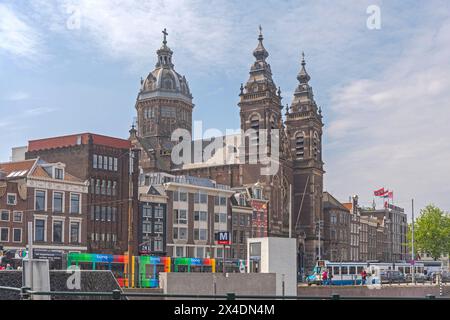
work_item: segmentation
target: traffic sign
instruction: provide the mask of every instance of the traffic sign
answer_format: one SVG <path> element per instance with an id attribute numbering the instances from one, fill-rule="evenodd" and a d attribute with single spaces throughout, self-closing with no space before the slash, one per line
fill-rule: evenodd
<path id="1" fill-rule="evenodd" d="M 230 237 L 230 233 L 228 232 L 220 232 L 217 234 L 217 238 L 218 244 L 225 245 L 230 245 L 231 243 Z"/>

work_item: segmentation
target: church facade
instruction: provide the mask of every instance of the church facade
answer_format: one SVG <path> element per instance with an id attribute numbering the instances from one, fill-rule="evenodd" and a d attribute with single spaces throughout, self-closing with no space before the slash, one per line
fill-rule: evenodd
<path id="1" fill-rule="evenodd" d="M 321 110 L 316 104 L 307 71 L 304 55 L 298 76 L 298 85 L 295 91 L 291 106 L 283 107 L 281 91 L 273 81 L 271 67 L 267 60 L 269 54 L 263 44 L 263 36 L 260 29 L 257 46 L 253 53 L 255 60 L 250 69 L 248 81 L 241 85 L 239 97 L 240 125 L 242 132 L 252 131 L 253 135 L 241 138 L 244 143 L 238 147 L 242 154 L 240 161 L 224 162 L 211 161 L 220 154 L 217 150 L 208 156 L 204 156 L 185 165 L 174 164 L 172 160 L 172 152 L 178 141 L 171 141 L 172 132 L 180 128 L 191 134 L 192 126 L 193 98 L 186 78 L 175 71 L 172 60 L 173 52 L 167 45 L 167 32 L 163 30 L 164 38 L 161 48 L 157 52 L 157 62 L 155 68 L 145 79 L 141 79 L 141 87 L 135 106 L 137 113 L 137 127 L 130 130 L 130 139 L 133 145 L 141 150 L 140 165 L 142 173 L 165 172 L 175 175 L 186 175 L 211 179 L 234 188 L 250 188 L 256 185 L 261 189 L 263 198 L 268 200 L 268 236 L 287 237 L 291 231 L 292 235 L 298 239 L 299 267 L 308 269 L 314 264 L 319 255 L 321 245 L 317 230 L 323 218 L 322 201 L 323 188 L 322 133 L 323 124 Z M 259 162 L 255 163 L 248 160 L 259 151 L 264 141 L 271 153 L 272 136 L 276 137 L 277 157 L 273 158 L 278 168 L 275 174 L 261 175 L 261 169 L 266 165 Z M 207 141 L 188 141 L 194 146 L 204 146 Z M 234 137 L 221 137 L 223 141 Z M 224 151 L 229 146 L 223 146 L 220 151 Z"/>

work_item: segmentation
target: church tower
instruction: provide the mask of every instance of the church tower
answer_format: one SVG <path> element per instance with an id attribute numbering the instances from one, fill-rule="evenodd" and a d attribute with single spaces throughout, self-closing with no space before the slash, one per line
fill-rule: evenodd
<path id="1" fill-rule="evenodd" d="M 277 88 L 273 80 L 270 64 L 266 60 L 269 55 L 263 44 L 262 28 L 261 27 L 257 46 L 253 53 L 256 60 L 251 67 L 248 81 L 245 85 L 241 85 L 240 101 L 238 105 L 240 109 L 241 129 L 243 133 L 252 128 L 256 134 L 246 138 L 245 164 L 241 164 L 240 169 L 241 185 L 248 186 L 257 184 L 263 188 L 263 194 L 266 200 L 269 200 L 269 205 L 267 221 L 267 236 L 282 236 L 286 231 L 286 226 L 288 222 L 289 185 L 291 181 L 291 172 L 285 158 L 286 154 L 283 149 L 283 135 L 285 134 L 282 116 L 281 89 Z M 263 136 L 259 134 L 261 130 L 267 130 L 267 145 L 270 152 L 271 146 L 271 135 L 275 133 L 274 129 L 278 130 L 279 146 L 280 144 L 279 157 L 276 161 L 280 163 L 278 173 L 271 175 L 261 175 L 261 168 L 268 166 L 262 163 L 260 158 L 256 164 L 250 163 L 250 158 L 253 154 L 255 159 L 262 141 L 260 140 Z M 250 149 L 250 144 L 258 147 Z M 273 156 L 269 153 L 268 156 Z"/>
<path id="2" fill-rule="evenodd" d="M 300 265 L 308 270 L 312 267 L 319 256 L 319 248 L 323 248 L 323 232 L 321 232 L 321 239 L 318 238 L 318 230 L 323 223 L 322 197 L 323 193 L 323 178 L 324 174 L 322 156 L 322 130 L 323 126 L 321 109 L 317 107 L 314 97 L 312 88 L 309 84 L 310 77 L 305 68 L 306 64 L 303 53 L 302 56 L 301 69 L 297 77 L 299 84 L 296 88 L 290 110 L 287 108 L 286 119 L 286 131 L 290 141 L 291 152 L 293 159 L 293 214 L 295 225 L 295 232 L 299 236 L 300 244 L 299 252 L 301 256 Z"/>
<path id="3" fill-rule="evenodd" d="M 171 167 L 170 154 L 172 147 L 174 144 L 171 140 L 171 136 L 174 131 L 179 128 L 185 129 L 191 133 L 192 129 L 192 113 L 194 105 L 192 102 L 193 98 L 190 92 L 186 78 L 175 71 L 172 60 L 173 52 L 167 45 L 167 32 L 164 28 L 162 46 L 157 52 L 157 62 L 154 70 L 150 72 L 146 79 L 141 79 L 141 88 L 136 101 L 137 119 L 137 132 L 130 137 L 133 143 L 142 149 L 140 166 L 144 172 L 159 171 L 169 171 Z"/>

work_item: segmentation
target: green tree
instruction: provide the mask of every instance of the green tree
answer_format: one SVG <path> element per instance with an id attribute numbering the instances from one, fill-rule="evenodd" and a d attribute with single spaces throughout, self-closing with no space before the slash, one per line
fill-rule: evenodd
<path id="1" fill-rule="evenodd" d="M 443 255 L 450 253 L 450 215 L 433 205 L 428 205 L 425 209 L 421 210 L 421 214 L 416 220 L 414 226 L 415 230 L 414 235 L 415 252 L 426 253 L 430 255 L 433 259 L 437 260 Z M 412 239 L 411 225 L 409 225 L 408 236 L 408 244 L 411 249 L 411 237 Z"/>

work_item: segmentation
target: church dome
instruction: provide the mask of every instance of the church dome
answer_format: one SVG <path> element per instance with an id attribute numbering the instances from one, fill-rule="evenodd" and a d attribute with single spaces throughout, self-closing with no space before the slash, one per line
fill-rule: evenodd
<path id="1" fill-rule="evenodd" d="M 172 59 L 173 52 L 167 45 L 166 38 L 167 34 L 164 30 L 164 39 L 162 47 L 157 52 L 158 60 L 154 70 L 150 72 L 146 79 L 141 79 L 141 87 L 138 100 L 142 100 L 156 97 L 179 98 L 187 101 L 191 103 L 193 98 L 190 92 L 189 86 L 186 78 L 175 71 Z"/>

